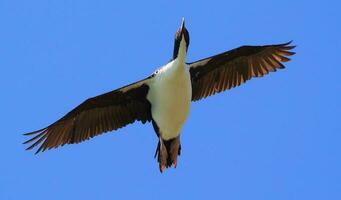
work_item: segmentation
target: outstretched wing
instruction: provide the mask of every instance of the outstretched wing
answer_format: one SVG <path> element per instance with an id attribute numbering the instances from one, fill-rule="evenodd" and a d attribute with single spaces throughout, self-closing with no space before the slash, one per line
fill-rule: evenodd
<path id="1" fill-rule="evenodd" d="M 146 98 L 149 88 L 147 82 L 148 82 L 148 78 L 143 80 L 104 94 L 88 99 L 68 113 L 60 119 L 47 127 L 24 135 L 32 136 L 32 138 L 23 143 L 25 144 L 32 143 L 26 150 L 29 150 L 40 144 L 41 144 L 36 153 L 68 144 L 79 143 L 106 132 L 118 129 L 123 127 L 138 120 L 144 123 L 151 120 L 150 104 Z"/>
<path id="2" fill-rule="evenodd" d="M 290 42 L 284 44 L 260 46 L 243 46 L 217 55 L 194 62 L 189 64 L 192 84 L 192 101 L 196 101 L 206 97 L 240 85 L 253 77 L 260 77 L 271 72 L 275 71 L 284 67 L 282 63 L 291 60 L 287 57 L 296 54 L 293 52 L 289 52 L 296 46 L 290 46 Z"/>

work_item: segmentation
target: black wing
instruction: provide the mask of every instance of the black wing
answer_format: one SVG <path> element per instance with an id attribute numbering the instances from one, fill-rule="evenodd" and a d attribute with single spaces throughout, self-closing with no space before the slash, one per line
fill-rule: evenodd
<path id="1" fill-rule="evenodd" d="M 146 98 L 149 88 L 147 84 L 148 79 L 143 80 L 110 92 L 88 99 L 54 123 L 45 128 L 25 134 L 33 137 L 25 142 L 23 144 L 32 143 L 26 150 L 29 150 L 38 145 L 41 144 L 36 153 L 68 144 L 78 143 L 103 133 L 121 128 L 128 124 L 138 120 L 144 123 L 151 120 L 150 104 Z"/>
<path id="2" fill-rule="evenodd" d="M 296 54 L 293 52 L 289 52 L 296 46 L 290 46 L 290 42 L 284 44 L 260 46 L 243 46 L 217 55 L 188 64 L 190 65 L 190 70 L 192 86 L 192 101 L 196 101 L 226 90 L 240 85 L 253 77 L 260 77 L 271 72 L 275 71 L 284 67 L 282 63 L 291 60 L 287 57 Z"/>

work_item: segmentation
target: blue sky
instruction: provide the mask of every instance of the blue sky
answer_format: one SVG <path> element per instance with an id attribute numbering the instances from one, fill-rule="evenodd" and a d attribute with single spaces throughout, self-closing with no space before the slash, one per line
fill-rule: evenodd
<path id="1" fill-rule="evenodd" d="M 1 94 L 0 103 L 2 131 L 0 145 L 1 158 L 0 173 L 0 199 L 57 199 L 237 199 L 283 200 L 294 199 L 341 199 L 341 138 L 340 117 L 341 87 L 339 75 L 341 71 L 339 62 L 341 41 L 339 1 L 218 1 L 214 0 L 206 1 L 75 1 L 57 0 L 17 1 L 1 0 L 0 5 L 0 80 Z M 286 69 L 249 82 L 237 88 L 193 104 L 191 112 L 182 134 L 182 152 L 177 170 L 169 169 L 163 175 L 159 173 L 156 161 L 153 157 L 157 142 L 152 126 L 137 123 L 126 128 L 100 136 L 78 145 L 71 145 L 37 155 L 24 150 L 22 133 L 38 129 L 53 122 L 85 99 L 111 90 L 147 76 L 170 59 L 172 54 L 174 34 L 180 23 L 181 17 L 185 17 L 191 40 L 188 58 L 189 62 L 246 44 L 254 45 L 280 43 L 292 40 L 298 46 L 292 62 L 286 64 Z"/>

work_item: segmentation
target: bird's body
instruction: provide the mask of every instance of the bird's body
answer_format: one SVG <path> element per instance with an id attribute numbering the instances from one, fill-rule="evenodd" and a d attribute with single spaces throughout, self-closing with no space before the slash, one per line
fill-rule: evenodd
<path id="1" fill-rule="evenodd" d="M 153 80 L 150 86 L 150 90 L 148 94 L 147 98 L 151 103 L 151 111 L 152 117 L 158 126 L 160 130 L 160 134 L 162 138 L 167 140 L 176 137 L 180 134 L 181 129 L 189 113 L 191 102 L 191 84 L 190 80 L 189 71 L 184 67 L 180 67 L 184 69 L 175 70 L 171 72 L 173 74 L 167 75 L 168 71 L 161 71 L 159 76 Z M 169 68 L 168 70 L 170 71 L 173 69 Z"/>
<path id="2" fill-rule="evenodd" d="M 159 139 L 156 154 L 161 173 L 167 167 L 177 166 L 177 158 L 181 151 L 180 138 L 181 130 L 190 112 L 191 102 L 196 101 L 240 85 L 253 77 L 260 77 L 271 72 L 284 68 L 282 63 L 291 60 L 287 57 L 295 53 L 290 51 L 295 46 L 289 46 L 290 42 L 285 44 L 258 46 L 244 46 L 210 57 L 186 64 L 186 57 L 189 44 L 189 34 L 183 21 L 180 28 L 176 33 L 172 60 L 148 77 L 144 79 L 104 94 L 88 99 L 55 122 L 45 128 L 25 134 L 33 137 L 25 142 L 25 144 L 32 143 L 27 149 L 31 149 L 41 144 L 36 153 L 64 145 L 78 143 L 109 131 L 116 130 L 136 121 L 147 122 L 152 122 L 155 131 Z"/>
<path id="3" fill-rule="evenodd" d="M 147 98 L 151 104 L 151 111 L 152 117 L 159 129 L 160 138 L 167 140 L 175 138 L 180 134 L 182 127 L 186 120 L 190 109 L 192 92 L 189 68 L 185 62 L 186 51 L 184 43 L 180 47 L 181 51 L 179 51 L 179 56 L 157 71 L 154 79 L 150 79 L 149 87 L 149 91 L 147 95 Z"/>

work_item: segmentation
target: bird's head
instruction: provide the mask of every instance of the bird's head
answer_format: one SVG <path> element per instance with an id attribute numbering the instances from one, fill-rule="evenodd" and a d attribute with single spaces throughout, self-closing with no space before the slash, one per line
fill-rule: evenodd
<path id="1" fill-rule="evenodd" d="M 185 20 L 186 19 L 182 18 L 182 22 L 180 27 L 176 33 L 175 36 L 174 50 L 173 55 L 173 59 L 174 59 L 178 56 L 180 48 L 184 48 L 185 52 L 187 52 L 188 48 L 190 42 L 189 33 L 185 26 Z"/>

